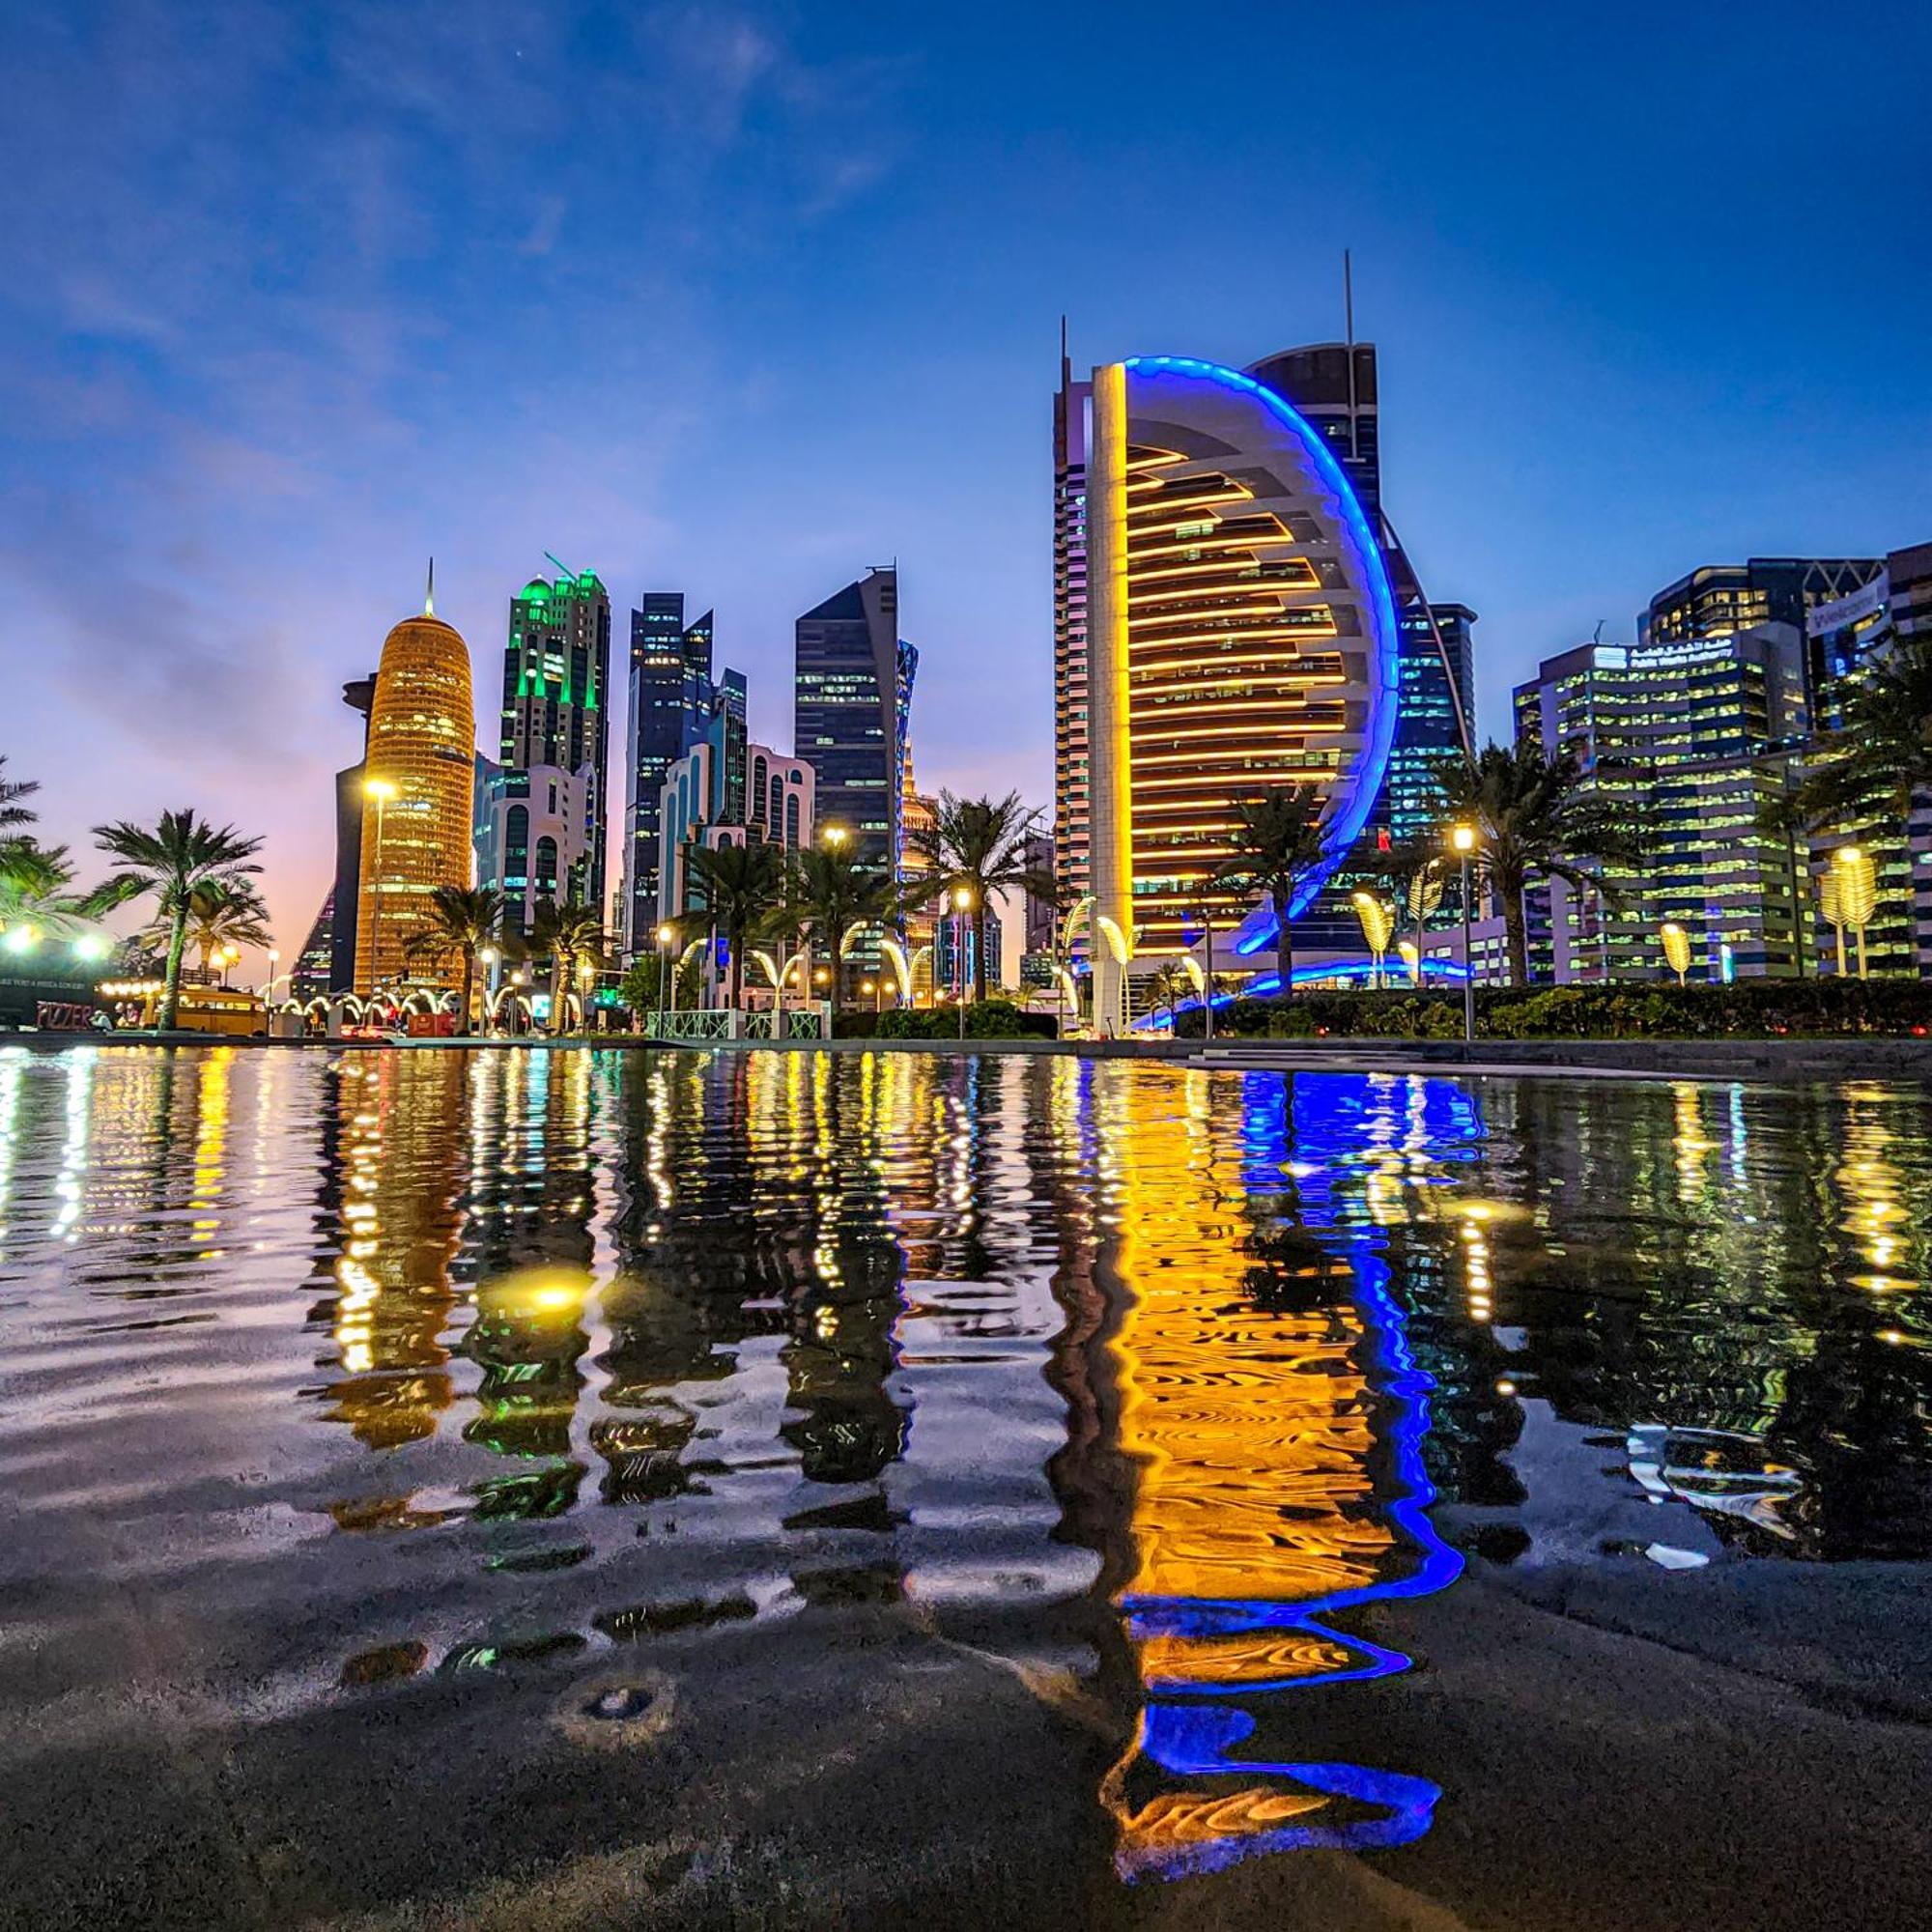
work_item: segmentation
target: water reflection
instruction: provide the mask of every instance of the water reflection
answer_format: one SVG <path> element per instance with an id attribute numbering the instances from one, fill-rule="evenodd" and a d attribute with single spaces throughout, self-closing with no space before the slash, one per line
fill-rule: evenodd
<path id="1" fill-rule="evenodd" d="M 53 1552 L 107 1509 L 131 1548 L 158 1522 L 143 1615 L 197 1617 L 240 1679 L 296 1710 L 385 1694 L 440 1670 L 490 1683 L 689 1634 L 791 1619 L 863 1678 L 876 1622 L 1016 1668 L 1031 1689 L 1107 1731 L 1084 1784 L 1121 1876 L 1178 1875 L 1264 1852 L 1411 1842 L 1459 1801 L 1454 1765 L 1430 1744 L 1386 1745 L 1381 1716 L 1431 1662 L 1416 1634 L 1471 1554 L 1497 1564 L 1611 1560 L 1588 1526 L 1599 1496 L 1658 1513 L 1659 1538 L 1745 1563 L 1932 1552 L 1925 1291 L 1932 1104 L 1918 1087 L 1509 1083 L 1339 1075 L 1230 1074 L 1083 1062 L 800 1054 L 0 1052 L 0 1456 L 32 1534 L 19 1557 L 77 1629 L 99 1609 Z"/>

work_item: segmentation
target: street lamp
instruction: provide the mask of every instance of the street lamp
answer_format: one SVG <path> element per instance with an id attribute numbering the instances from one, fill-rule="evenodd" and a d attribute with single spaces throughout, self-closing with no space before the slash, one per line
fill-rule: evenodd
<path id="1" fill-rule="evenodd" d="M 265 1009 L 272 1005 L 273 987 L 277 977 L 276 969 L 280 953 L 276 948 L 270 946 L 267 951 L 269 973 L 263 995 Z"/>
<path id="2" fill-rule="evenodd" d="M 954 939 L 958 1000 L 958 1037 L 963 1042 L 966 1033 L 967 980 L 969 963 L 966 952 L 965 917 L 975 904 L 975 895 L 971 886 L 961 885 L 955 888 L 952 895 L 955 909 Z"/>
<path id="3" fill-rule="evenodd" d="M 820 836 L 824 844 L 835 851 L 840 849 L 850 838 L 850 834 L 846 828 L 834 824 L 823 828 Z"/>
<path id="4" fill-rule="evenodd" d="M 1463 923 L 1463 961 L 1464 969 L 1464 1043 L 1472 1043 L 1474 1035 L 1474 1009 L 1471 930 L 1470 858 L 1478 843 L 1477 832 L 1471 825 L 1460 824 L 1452 829 L 1450 843 L 1460 859 Z"/>
<path id="5" fill-rule="evenodd" d="M 222 947 L 217 954 L 222 971 L 221 986 L 225 990 L 229 985 L 229 976 L 232 966 L 241 959 L 239 949 L 232 945 Z"/>
<path id="6" fill-rule="evenodd" d="M 380 983 L 380 966 L 377 948 L 381 904 L 381 884 L 385 807 L 398 793 L 398 787 L 392 781 L 370 776 L 363 782 L 364 795 L 374 803 L 376 810 L 375 843 L 368 869 L 370 880 L 370 992 L 373 997 Z"/>
<path id="7" fill-rule="evenodd" d="M 669 954 L 676 938 L 675 928 L 666 922 L 657 927 L 655 936 L 661 962 L 659 1013 L 667 1011 L 667 998 L 668 998 L 668 1010 L 675 1011 L 675 980 Z"/>

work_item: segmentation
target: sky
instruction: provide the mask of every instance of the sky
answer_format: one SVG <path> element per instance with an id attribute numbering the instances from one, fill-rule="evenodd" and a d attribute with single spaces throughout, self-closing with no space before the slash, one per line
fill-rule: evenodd
<path id="1" fill-rule="evenodd" d="M 331 868 L 331 775 L 359 746 L 339 684 L 373 668 L 388 626 L 419 607 L 426 557 L 490 705 L 512 593 L 554 554 L 611 585 L 618 662 L 637 593 L 673 587 L 718 613 L 719 658 L 750 673 L 754 734 L 789 748 L 792 619 L 873 563 L 899 562 L 903 632 L 923 653 L 913 729 L 921 785 L 1051 799 L 1050 402 L 1064 313 L 1077 364 L 1166 352 L 1238 363 L 1342 332 L 1341 251 L 1353 250 L 1358 333 L 1379 345 L 1384 500 L 1432 596 L 1476 609 L 1479 725 L 1505 732 L 1509 685 L 1596 626 L 1626 639 L 1652 591 L 1698 563 L 1777 554 L 1869 554 L 1932 538 L 1932 127 L 1921 102 L 1932 18 L 1911 4 L 1464 5 L 1362 0 L 1345 7 L 833 4 L 99 5 L 14 10 L 0 111 L 0 574 L 9 696 L 0 736 L 12 776 L 40 778 L 43 831 L 85 850 L 91 824 L 185 804 L 265 837 L 266 887 L 284 955 L 300 945 Z"/>

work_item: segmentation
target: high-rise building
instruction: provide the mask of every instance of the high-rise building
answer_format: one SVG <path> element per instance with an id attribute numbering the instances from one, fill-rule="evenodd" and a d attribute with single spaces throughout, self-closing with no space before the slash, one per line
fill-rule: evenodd
<path id="1" fill-rule="evenodd" d="M 474 838 L 478 885 L 504 895 L 506 926 L 527 933 L 540 903 L 585 902 L 594 841 L 603 818 L 593 789 L 593 767 L 586 764 L 572 772 L 556 766 L 506 767 L 480 759 L 476 784 Z"/>
<path id="2" fill-rule="evenodd" d="M 1385 554 L 1361 501 L 1324 438 L 1274 389 L 1250 375 L 1203 361 L 1154 356 L 1100 366 L 1092 375 L 1086 470 L 1088 731 L 1094 915 L 1096 1014 L 1122 1014 L 1122 955 L 1160 956 L 1192 942 L 1204 912 L 1248 954 L 1272 943 L 1277 916 L 1297 917 L 1354 845 L 1379 794 L 1397 724 L 1400 638 Z M 1258 912 L 1214 877 L 1232 854 L 1236 802 L 1273 785 L 1313 785 L 1323 799 L 1326 863 L 1309 873 L 1293 905 Z"/>
<path id="3" fill-rule="evenodd" d="M 360 848 L 370 718 L 377 676 L 372 672 L 343 685 L 344 702 L 361 717 L 362 752 L 357 761 L 334 774 L 335 863 L 330 886 L 291 976 L 291 995 L 301 1002 L 334 991 L 350 991 L 355 983 L 356 940 L 359 906 Z"/>
<path id="4" fill-rule="evenodd" d="M 1304 945 L 1356 949 L 1360 930 L 1347 895 L 1358 884 L 1381 886 L 1375 854 L 1430 834 L 1439 816 L 1440 789 L 1434 775 L 1441 763 L 1472 747 L 1474 611 L 1459 604 L 1431 605 L 1383 508 L 1379 461 L 1378 367 L 1375 344 L 1350 341 L 1293 348 L 1250 366 L 1248 373 L 1280 395 L 1321 434 L 1350 482 L 1380 543 L 1398 614 L 1400 683 L 1396 732 L 1382 795 L 1372 805 L 1356 852 L 1339 867 L 1326 893 L 1305 915 L 1299 938 Z"/>
<path id="5" fill-rule="evenodd" d="M 533 578 L 512 601 L 503 675 L 498 763 L 508 771 L 552 767 L 573 775 L 583 773 L 593 815 L 580 875 L 567 883 L 571 894 L 605 917 L 608 777 L 608 703 L 611 617 L 610 596 L 594 572 L 565 573 L 553 582 Z"/>
<path id="6" fill-rule="evenodd" d="M 1932 638 L 1932 543 L 1890 552 L 1870 580 L 1844 597 L 1813 606 L 1806 615 L 1807 659 L 1815 685 L 1814 728 L 1828 734 L 1848 724 L 1847 705 L 1873 668 L 1881 665 L 1902 642 Z M 1901 827 L 1889 801 L 1867 815 L 1819 827 L 1810 838 L 1807 888 L 1814 898 L 1834 848 L 1855 842 L 1871 852 L 1877 875 L 1878 903 L 1864 941 L 1869 971 L 1932 976 L 1932 802 L 1916 803 L 1907 825 Z M 1816 959 L 1821 972 L 1834 969 L 1836 948 L 1833 933 L 1820 918 L 1815 926 Z M 1811 748 L 1813 764 L 1832 756 L 1833 741 L 1826 735 Z"/>
<path id="7" fill-rule="evenodd" d="M 1671 643 L 1731 636 L 1763 623 L 1781 623 L 1804 635 L 1809 611 L 1845 597 L 1875 579 L 1883 568 L 1880 558 L 1753 558 L 1741 565 L 1702 565 L 1658 592 L 1637 619 L 1640 643 Z M 1805 669 L 1808 691 L 1815 698 L 1821 683 L 1821 662 L 1808 655 Z"/>
<path id="8" fill-rule="evenodd" d="M 1024 895 L 1024 949 L 1029 953 L 1051 949 L 1055 943 L 1058 922 L 1052 899 L 1029 890 Z M 1042 881 L 1056 878 L 1054 837 L 1046 831 L 1028 835 L 1023 851 L 1025 867 L 1032 876 Z"/>
<path id="9" fill-rule="evenodd" d="M 761 841 L 793 853 L 811 842 L 814 824 L 814 773 L 808 762 L 740 739 L 735 787 L 727 756 L 726 713 L 722 709 L 708 737 L 672 765 L 661 794 L 660 917 L 680 918 L 704 905 L 703 888 L 690 875 L 687 860 L 692 846 L 717 847 Z"/>
<path id="10" fill-rule="evenodd" d="M 737 720 L 735 781 L 741 785 L 746 684 L 742 673 L 729 669 L 713 681 L 714 613 L 708 611 L 690 625 L 685 624 L 683 592 L 644 593 L 631 614 L 622 899 L 619 916 L 621 946 L 627 957 L 649 952 L 659 913 L 660 803 L 670 767 L 703 742 L 720 708 Z"/>
<path id="11" fill-rule="evenodd" d="M 1390 841 L 1422 835 L 1435 815 L 1435 766 L 1463 749 L 1473 699 L 1470 629 L 1475 614 L 1461 605 L 1430 606 L 1381 509 L 1377 352 L 1373 343 L 1324 343 L 1282 352 L 1250 366 L 1244 376 L 1278 396 L 1316 434 L 1346 478 L 1380 552 L 1399 623 L 1397 722 L 1385 790 L 1378 789 L 1361 822 L 1356 851 L 1341 863 L 1326 890 L 1298 914 L 1297 942 L 1305 948 L 1359 951 L 1359 929 L 1347 894 Z M 1094 432 L 1092 383 L 1075 383 L 1063 346 L 1061 389 L 1055 400 L 1055 838 L 1057 875 L 1064 891 L 1075 899 L 1089 891 L 1092 805 L 1089 651 L 1091 586 L 1089 483 Z M 1244 777 L 1239 787 L 1249 793 L 1259 786 Z"/>
<path id="12" fill-rule="evenodd" d="M 456 984 L 454 961 L 423 962 L 407 957 L 407 942 L 426 924 L 429 897 L 440 885 L 469 886 L 471 875 L 471 825 L 475 731 L 469 649 L 459 634 L 431 611 L 396 624 L 384 644 L 370 714 L 360 838 L 355 986 L 361 993 L 407 979 L 437 984 Z"/>
<path id="13" fill-rule="evenodd" d="M 1063 328 L 1061 385 L 1054 402 L 1054 593 L 1055 757 L 1054 832 L 1056 879 L 1070 904 L 1090 892 L 1090 797 L 1087 657 L 1088 651 L 1087 462 L 1092 412 L 1092 383 L 1073 381 Z"/>
<path id="14" fill-rule="evenodd" d="M 795 638 L 794 751 L 815 770 L 817 823 L 849 831 L 858 862 L 886 876 L 896 877 L 903 852 L 901 803 L 916 650 L 897 637 L 897 568 L 874 568 L 798 618 Z"/>
<path id="15" fill-rule="evenodd" d="M 1546 661 L 1514 695 L 1516 733 L 1540 745 L 1547 755 L 1571 754 L 1597 795 L 1616 805 L 1619 822 L 1639 829 L 1647 847 L 1641 866 L 1606 873 L 1621 902 L 1575 893 L 1560 883 L 1531 894 L 1530 925 L 1547 936 L 1552 977 L 1560 980 L 1652 978 L 1659 971 L 1657 930 L 1665 920 L 1685 926 L 1701 968 L 1712 978 L 1780 976 L 1800 972 L 1809 931 L 1800 851 L 1786 836 L 1763 829 L 1760 816 L 1789 788 L 1807 727 L 1803 643 L 1794 626 L 1764 622 L 1745 632 L 1643 645 L 1588 643 Z"/>

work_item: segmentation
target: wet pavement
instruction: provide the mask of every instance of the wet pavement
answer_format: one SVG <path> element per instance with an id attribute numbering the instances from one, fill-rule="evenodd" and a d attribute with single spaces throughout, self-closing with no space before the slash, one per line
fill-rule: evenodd
<path id="1" fill-rule="evenodd" d="M 477 1052 L 294 1054 L 85 1048 L 0 1057 L 0 1925 L 1297 1925 L 1335 1927 L 1858 1927 L 1932 1921 L 1928 1554 L 1932 1554 L 1932 1091 L 1913 1083 L 1788 1085 L 1242 1071 L 1015 1057 Z"/>

